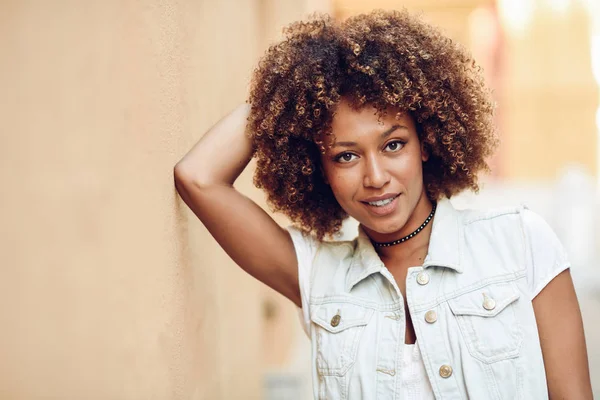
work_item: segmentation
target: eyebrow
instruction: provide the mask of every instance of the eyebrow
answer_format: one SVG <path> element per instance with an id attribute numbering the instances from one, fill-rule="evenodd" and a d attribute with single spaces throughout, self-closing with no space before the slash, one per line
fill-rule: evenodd
<path id="1" fill-rule="evenodd" d="M 408 127 L 401 125 L 393 125 L 391 128 L 383 132 L 380 136 L 381 140 L 386 138 L 397 129 L 403 129 L 408 130 Z M 357 145 L 357 143 L 348 141 L 346 142 L 335 142 L 332 148 L 335 147 L 352 147 Z"/>

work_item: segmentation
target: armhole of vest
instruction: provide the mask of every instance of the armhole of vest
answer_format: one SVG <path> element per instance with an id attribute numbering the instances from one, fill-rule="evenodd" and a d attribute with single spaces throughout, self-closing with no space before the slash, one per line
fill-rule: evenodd
<path id="1" fill-rule="evenodd" d="M 312 296 L 313 289 L 314 285 L 313 285 L 317 272 L 317 263 L 315 262 L 318 258 L 322 250 L 323 244 L 317 241 L 315 244 L 316 247 L 314 255 L 311 261 L 311 266 L 309 280 L 310 289 L 308 294 L 310 299 Z"/>
<path id="2" fill-rule="evenodd" d="M 541 282 L 537 286 L 530 295 L 530 301 L 533 301 L 542 290 L 555 278 L 560 274 L 572 266 L 568 263 L 560 264 L 559 262 L 556 267 L 552 270 L 552 273 L 548 276 Z"/>
<path id="3" fill-rule="evenodd" d="M 523 256 L 524 265 L 523 265 L 525 274 L 526 286 L 528 290 L 527 297 L 528 295 L 529 300 L 533 300 L 533 293 L 528 289 L 532 286 L 529 281 L 529 275 L 528 271 L 534 268 L 533 252 L 531 240 L 529 236 L 527 228 L 524 214 L 528 207 L 522 204 L 518 207 L 519 213 L 519 222 L 521 233 L 521 239 L 523 246 Z"/>
<path id="4" fill-rule="evenodd" d="M 534 267 L 533 252 L 531 239 L 529 236 L 525 220 L 525 212 L 528 208 L 523 205 L 519 207 L 519 222 L 521 234 L 521 239 L 523 247 L 523 251 L 522 258 L 523 256 L 524 267 L 525 271 Z"/>
<path id="5" fill-rule="evenodd" d="M 530 211 L 529 207 L 523 204 L 520 208 L 520 222 L 523 235 L 525 254 L 525 264 L 526 279 L 530 277 L 528 275 L 535 276 L 536 261 L 534 256 L 533 239 L 530 234 L 530 230 L 527 226 L 525 212 L 529 211 L 535 213 L 534 211 Z M 528 288 L 530 288 L 528 295 L 530 302 L 558 275 L 571 267 L 569 260 L 556 260 L 550 273 L 540 282 L 533 288 L 533 282 L 527 281 Z M 531 274 L 527 274 L 528 270 L 530 270 Z M 543 219 L 539 214 L 538 216 Z M 543 221 L 547 224 L 546 220 Z M 554 231 L 551 232 L 555 235 Z"/>
<path id="6" fill-rule="evenodd" d="M 297 265 L 298 281 L 301 300 L 301 307 L 297 307 L 298 316 L 302 326 L 303 330 L 310 340 L 312 335 L 311 331 L 310 304 L 310 299 L 313 288 L 314 262 L 317 251 L 319 247 L 319 242 L 314 238 L 306 234 L 292 225 L 286 228 L 291 235 L 297 260 Z M 313 258 L 306 257 L 309 248 L 312 248 Z M 308 289 L 305 293 L 304 289 L 306 284 L 308 285 Z"/>

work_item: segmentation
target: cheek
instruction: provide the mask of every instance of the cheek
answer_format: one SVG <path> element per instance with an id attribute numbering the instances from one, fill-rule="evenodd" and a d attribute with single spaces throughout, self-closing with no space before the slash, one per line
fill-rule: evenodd
<path id="1" fill-rule="evenodd" d="M 349 201 L 356 191 L 356 181 L 355 177 L 351 174 L 341 173 L 333 174 L 330 178 L 330 185 L 333 192 L 335 196 L 339 203 L 341 203 Z"/>
<path id="2" fill-rule="evenodd" d="M 403 162 L 395 164 L 394 167 L 396 171 L 396 178 L 401 184 L 407 188 L 411 188 L 414 190 L 419 189 L 423 182 L 423 178 L 422 163 L 420 157 L 411 157 L 410 160 L 406 159 Z"/>
<path id="3" fill-rule="evenodd" d="M 415 162 L 412 169 L 413 173 L 413 179 L 417 181 L 422 181 L 423 172 L 422 167 L 422 162 L 420 159 Z"/>
<path id="4" fill-rule="evenodd" d="M 423 171 L 421 162 L 419 162 L 419 163 L 415 165 L 412 185 L 415 190 L 420 192 L 421 191 L 423 186 L 424 186 L 423 177 Z"/>

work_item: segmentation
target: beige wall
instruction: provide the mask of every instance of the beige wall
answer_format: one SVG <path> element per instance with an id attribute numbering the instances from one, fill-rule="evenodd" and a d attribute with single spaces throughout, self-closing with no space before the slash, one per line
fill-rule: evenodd
<path id="1" fill-rule="evenodd" d="M 299 10 L 297 1 L 224 0 L 216 1 L 107 1 L 95 2 L 6 0 L 0 3 L 0 177 L 2 184 L 0 215 L 0 399 L 257 399 L 262 397 L 262 286 L 237 269 L 175 193 L 172 174 L 175 163 L 213 122 L 245 98 L 250 72 L 267 42 L 268 25 L 315 7 L 307 0 Z M 248 172 L 235 185 L 254 196 Z"/>

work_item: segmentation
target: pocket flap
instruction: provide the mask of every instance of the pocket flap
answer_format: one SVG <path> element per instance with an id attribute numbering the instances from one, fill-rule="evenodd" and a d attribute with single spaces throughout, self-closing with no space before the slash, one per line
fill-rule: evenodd
<path id="1" fill-rule="evenodd" d="M 520 293 L 512 281 L 510 282 L 494 283 L 466 293 L 449 300 L 448 303 L 454 315 L 475 315 L 485 317 L 491 317 L 495 316 L 520 297 Z"/>
<path id="2" fill-rule="evenodd" d="M 352 327 L 362 326 L 367 324 L 372 316 L 374 311 L 373 309 L 349 303 L 326 303 L 314 307 L 311 313 L 311 320 L 329 332 L 336 333 Z"/>

